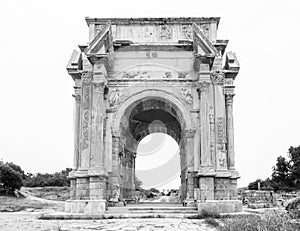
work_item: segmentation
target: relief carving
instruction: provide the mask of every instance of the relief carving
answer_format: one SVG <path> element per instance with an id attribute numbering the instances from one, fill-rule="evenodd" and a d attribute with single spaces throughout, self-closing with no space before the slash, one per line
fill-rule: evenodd
<path id="1" fill-rule="evenodd" d="M 116 106 L 116 105 L 118 102 L 121 95 L 121 91 L 118 89 L 114 89 L 110 94 L 109 98 L 108 99 L 109 103 L 111 107 Z"/>
<path id="2" fill-rule="evenodd" d="M 84 110 L 85 109 L 89 109 L 90 103 L 90 87 L 88 86 L 84 87 L 83 88 L 83 103 L 82 101 L 83 105 Z"/>
<path id="3" fill-rule="evenodd" d="M 192 29 L 190 25 L 183 25 L 182 28 L 182 34 L 183 38 L 188 40 L 192 40 Z"/>
<path id="4" fill-rule="evenodd" d="M 201 24 L 200 27 L 201 28 L 204 35 L 208 38 L 209 38 L 209 24 Z"/>
<path id="5" fill-rule="evenodd" d="M 85 149 L 88 148 L 89 132 L 88 130 L 89 126 L 89 118 L 90 114 L 89 110 L 85 110 L 83 111 L 82 128 L 82 145 L 81 147 L 83 151 Z"/>
<path id="6" fill-rule="evenodd" d="M 170 72 L 165 72 L 165 76 L 164 74 L 163 78 L 172 78 L 172 73 Z"/>
<path id="7" fill-rule="evenodd" d="M 96 31 L 97 35 L 100 31 L 102 31 L 106 25 L 104 24 L 100 24 L 96 25 Z"/>
<path id="8" fill-rule="evenodd" d="M 167 41 L 172 39 L 172 27 L 169 25 L 161 25 L 160 27 L 159 40 Z"/>
<path id="9" fill-rule="evenodd" d="M 183 79 L 187 77 L 188 73 L 186 72 L 179 72 L 178 74 L 178 78 L 179 78 Z"/>
<path id="10" fill-rule="evenodd" d="M 219 149 L 223 149 L 224 148 L 225 140 L 225 121 L 224 117 L 217 117 L 217 142 Z"/>
<path id="11" fill-rule="evenodd" d="M 181 89 L 181 92 L 184 99 L 188 104 L 191 104 L 193 100 L 193 95 L 192 97 L 191 89 Z"/>
<path id="12" fill-rule="evenodd" d="M 225 76 L 224 72 L 220 70 L 215 70 L 217 71 L 213 71 L 211 74 L 211 78 L 214 83 L 219 84 L 224 84 L 225 82 Z"/>

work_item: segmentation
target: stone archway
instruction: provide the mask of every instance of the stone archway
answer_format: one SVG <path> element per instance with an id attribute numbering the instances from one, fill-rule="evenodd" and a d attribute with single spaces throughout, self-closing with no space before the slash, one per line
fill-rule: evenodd
<path id="1" fill-rule="evenodd" d="M 194 138 L 186 135 L 188 132 L 192 133 L 191 129 L 186 129 L 191 127 L 192 122 L 187 110 L 177 98 L 166 92 L 157 90 L 145 90 L 134 95 L 125 101 L 117 111 L 114 118 L 113 127 L 115 134 L 113 142 L 115 149 L 112 155 L 118 155 L 125 168 L 122 167 L 123 173 L 131 176 L 131 182 L 125 182 L 121 178 L 115 179 L 111 182 L 112 190 L 115 185 L 116 184 L 115 190 L 120 190 L 120 197 L 128 199 L 133 196 L 134 184 L 133 180 L 135 163 L 134 159 L 139 141 L 149 134 L 157 132 L 166 133 L 175 139 L 179 145 L 180 151 L 181 181 L 181 194 L 184 200 L 188 195 L 186 182 L 188 181 L 187 176 L 189 162 L 192 162 L 189 166 L 193 165 L 193 159 L 190 158 L 188 154 L 191 152 L 193 157 L 193 148 L 186 146 L 194 141 L 187 141 Z M 120 170 L 116 167 L 111 174 L 116 175 Z M 129 155 L 133 158 L 126 163 L 123 159 L 127 160 Z M 119 193 L 112 191 L 112 196 Z M 160 123 L 152 123 L 156 121 L 160 121 Z M 190 190 L 190 194 L 193 194 L 192 190 Z M 130 167 L 126 169 L 125 165 Z M 116 183 L 119 180 L 119 183 Z"/>
<path id="2" fill-rule="evenodd" d="M 237 180 L 240 176 L 235 169 L 234 154 L 233 102 L 234 90 L 234 81 L 239 71 L 239 63 L 234 52 L 225 53 L 228 40 L 217 40 L 217 29 L 220 18 L 205 18 L 137 18 L 133 19 L 121 18 L 86 18 L 89 29 L 89 41 L 87 45 L 79 45 L 80 51 L 73 51 L 67 69 L 75 83 L 75 94 L 74 161 L 73 170 L 69 175 L 71 182 L 71 212 L 97 213 L 102 212 L 106 202 L 112 200 L 117 202 L 122 198 L 129 198 L 133 196 L 134 161 L 137 143 L 146 135 L 157 131 L 166 133 L 173 137 L 180 145 L 182 180 L 185 202 L 191 206 L 205 207 L 207 200 L 216 202 L 218 209 L 226 208 L 224 212 L 237 211 L 241 209 L 240 204 L 232 201 L 237 198 Z M 234 207 L 227 206 L 226 201 Z M 153 123 L 156 119 L 159 123 Z"/>

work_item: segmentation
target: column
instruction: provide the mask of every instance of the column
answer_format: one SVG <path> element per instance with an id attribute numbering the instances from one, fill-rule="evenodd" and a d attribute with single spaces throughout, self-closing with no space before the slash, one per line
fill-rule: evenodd
<path id="1" fill-rule="evenodd" d="M 211 160 L 210 147 L 210 125 L 209 114 L 210 110 L 209 105 L 209 91 L 210 83 L 206 82 L 201 82 L 199 83 L 200 103 L 200 145 L 201 160 L 200 158 L 201 166 L 212 166 Z"/>
<path id="2" fill-rule="evenodd" d="M 226 114 L 227 140 L 228 161 L 228 169 L 231 170 L 235 170 L 234 153 L 234 136 L 233 117 L 233 98 L 234 94 L 232 93 L 228 93 L 230 94 L 226 94 Z"/>
<path id="3" fill-rule="evenodd" d="M 90 167 L 89 171 L 90 175 L 97 175 L 104 174 L 103 164 L 103 125 L 105 116 L 104 105 L 104 86 L 105 86 L 103 82 L 93 82 L 92 99 L 92 112 L 91 141 L 91 150 L 90 163 Z"/>
<path id="4" fill-rule="evenodd" d="M 81 101 L 81 88 L 76 86 L 75 87 L 75 93 L 73 96 L 75 99 L 75 103 L 74 128 L 74 149 L 73 166 L 73 170 L 77 170 L 78 168 L 79 163 L 80 145 L 80 112 L 81 105 L 80 107 Z"/>

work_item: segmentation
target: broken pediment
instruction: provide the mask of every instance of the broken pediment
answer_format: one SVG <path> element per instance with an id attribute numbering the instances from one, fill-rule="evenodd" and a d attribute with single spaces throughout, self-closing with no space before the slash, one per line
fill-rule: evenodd
<path id="1" fill-rule="evenodd" d="M 90 42 L 88 46 L 84 51 L 87 57 L 89 58 L 95 56 L 97 57 L 106 56 L 111 52 L 113 51 L 113 40 L 112 36 L 111 23 L 109 22 L 107 22 L 101 29 L 91 42 Z"/>

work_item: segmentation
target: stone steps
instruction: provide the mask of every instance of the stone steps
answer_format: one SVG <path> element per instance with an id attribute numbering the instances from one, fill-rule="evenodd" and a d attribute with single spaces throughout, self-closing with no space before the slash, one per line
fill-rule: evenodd
<path id="1" fill-rule="evenodd" d="M 108 207 L 105 213 L 107 216 L 111 215 L 115 217 L 122 216 L 122 217 L 126 216 L 131 217 L 140 217 L 171 218 L 191 218 L 197 216 L 197 208 L 195 207 L 186 207 L 178 206 L 178 204 L 175 206 L 166 205 L 162 206 L 156 205 L 152 206 L 148 204 L 148 205 L 133 206 L 117 207 Z"/>

